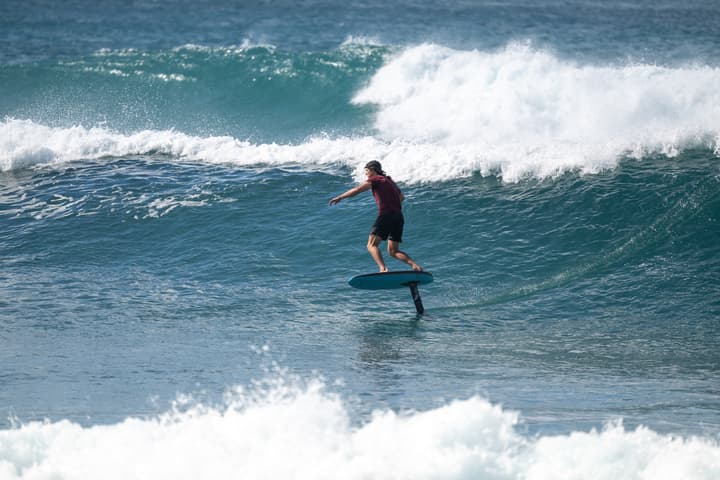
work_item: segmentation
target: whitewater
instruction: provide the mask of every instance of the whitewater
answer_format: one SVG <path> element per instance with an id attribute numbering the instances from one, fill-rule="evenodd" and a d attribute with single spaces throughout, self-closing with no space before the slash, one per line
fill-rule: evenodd
<path id="1" fill-rule="evenodd" d="M 358 176 L 365 158 L 379 158 L 392 165 L 397 179 L 411 183 L 449 180 L 479 173 L 484 176 L 496 174 L 510 183 L 528 177 L 547 178 L 570 172 L 595 173 L 615 167 L 622 158 L 641 159 L 658 153 L 673 159 L 682 149 L 705 148 L 717 154 L 720 143 L 720 99 L 715 87 L 720 81 L 720 70 L 710 66 L 663 67 L 654 65 L 596 66 L 561 60 L 549 52 L 537 50 L 526 44 L 509 46 L 498 52 L 459 51 L 428 43 L 393 54 L 352 99 L 352 104 L 376 107 L 373 135 L 311 134 L 300 143 L 257 143 L 232 136 L 198 136 L 172 130 L 147 130 L 123 133 L 106 127 L 50 126 L 30 120 L 7 118 L 1 123 L 0 167 L 5 172 L 37 165 L 156 153 L 197 162 L 260 166 L 297 165 L 306 167 L 341 166 L 353 168 Z M 291 69 L 285 75 L 297 75 Z"/>
<path id="2" fill-rule="evenodd" d="M 533 436 L 523 435 L 520 415 L 477 397 L 455 401 L 432 410 L 396 412 L 378 409 L 361 425 L 353 421 L 343 398 L 329 391 L 321 379 L 302 380 L 277 374 L 249 388 L 238 387 L 227 392 L 222 405 L 203 405 L 181 397 L 172 411 L 153 418 L 129 418 L 118 424 L 86 427 L 67 421 L 25 424 L 0 433 L 0 476 L 4 479 L 85 478 L 195 478 L 202 477 L 271 479 L 281 477 L 308 479 L 414 478 L 473 479 L 485 478 L 500 479 L 640 479 L 715 478 L 720 467 L 720 446 L 712 440 L 660 435 L 644 427 L 627 431 L 619 421 L 600 429 L 563 435 Z"/>

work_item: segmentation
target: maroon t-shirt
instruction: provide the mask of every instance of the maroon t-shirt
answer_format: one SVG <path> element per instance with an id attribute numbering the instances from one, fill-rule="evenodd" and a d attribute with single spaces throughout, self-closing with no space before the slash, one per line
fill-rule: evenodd
<path id="1" fill-rule="evenodd" d="M 392 179 L 388 177 L 379 175 L 374 175 L 369 177 L 367 181 L 372 185 L 372 192 L 377 204 L 380 215 L 388 213 L 398 212 L 402 212 L 401 201 L 401 191 Z"/>

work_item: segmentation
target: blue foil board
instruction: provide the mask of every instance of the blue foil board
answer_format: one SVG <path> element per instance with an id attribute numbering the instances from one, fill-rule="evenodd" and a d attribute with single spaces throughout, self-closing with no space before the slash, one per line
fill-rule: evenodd
<path id="1" fill-rule="evenodd" d="M 348 283 L 354 288 L 370 290 L 378 290 L 389 289 L 406 288 L 414 283 L 418 285 L 430 283 L 434 280 L 431 273 L 422 271 L 420 272 L 412 271 L 396 271 L 358 275 L 351 278 Z"/>

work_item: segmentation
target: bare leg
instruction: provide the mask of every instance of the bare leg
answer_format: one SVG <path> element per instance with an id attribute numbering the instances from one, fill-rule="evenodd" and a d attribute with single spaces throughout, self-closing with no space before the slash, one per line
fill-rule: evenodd
<path id="1" fill-rule="evenodd" d="M 422 267 L 415 263 L 410 256 L 403 252 L 399 250 L 399 243 L 392 240 L 388 240 L 388 253 L 395 258 L 406 263 L 411 266 L 413 270 L 418 271 L 423 271 Z"/>
<path id="2" fill-rule="evenodd" d="M 388 270 L 385 264 L 380 250 L 379 245 L 382 241 L 380 237 L 371 234 L 368 239 L 367 248 L 374 261 L 376 262 L 379 268 L 380 272 L 387 272 Z"/>

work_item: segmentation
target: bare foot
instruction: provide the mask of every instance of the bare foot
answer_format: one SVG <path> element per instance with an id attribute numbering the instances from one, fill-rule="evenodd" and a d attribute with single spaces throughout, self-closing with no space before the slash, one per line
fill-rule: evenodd
<path id="1" fill-rule="evenodd" d="M 388 268 L 380 268 L 380 273 L 384 273 L 388 272 Z"/>
<path id="2" fill-rule="evenodd" d="M 413 270 L 416 271 L 423 271 L 422 267 L 415 263 L 412 263 L 411 265 Z"/>

